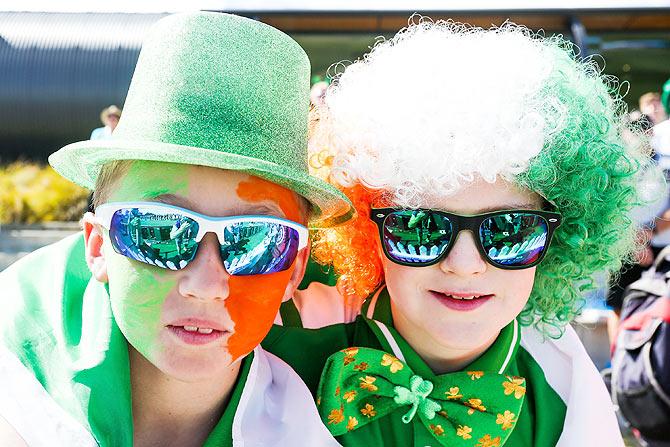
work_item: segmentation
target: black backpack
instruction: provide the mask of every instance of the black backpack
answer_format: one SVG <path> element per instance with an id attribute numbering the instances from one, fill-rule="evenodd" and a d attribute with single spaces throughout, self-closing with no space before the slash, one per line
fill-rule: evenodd
<path id="1" fill-rule="evenodd" d="M 642 274 L 641 278 L 628 286 L 625 291 L 619 330 L 613 350 L 611 385 L 612 396 L 621 413 L 636 430 L 647 440 L 670 441 L 670 245 L 661 251 L 650 268 Z"/>

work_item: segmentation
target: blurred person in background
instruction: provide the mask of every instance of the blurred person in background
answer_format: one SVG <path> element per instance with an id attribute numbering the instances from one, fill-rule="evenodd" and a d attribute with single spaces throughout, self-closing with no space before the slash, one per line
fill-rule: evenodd
<path id="1" fill-rule="evenodd" d="M 650 243 L 655 229 L 655 219 L 665 211 L 665 202 L 668 198 L 663 198 L 660 203 L 656 202 L 647 206 L 634 209 L 632 218 L 640 227 L 637 238 L 643 244 L 635 254 L 634 259 L 626 263 L 622 267 L 611 279 L 608 285 L 608 290 L 605 303 L 614 311 L 608 322 L 608 331 L 611 344 L 614 340 L 619 322 L 619 317 L 623 301 L 623 294 L 626 287 L 639 278 L 644 270 L 649 267 L 656 255 L 662 247 L 657 249 L 653 248 Z M 630 146 L 637 147 L 644 151 L 654 151 L 649 147 L 643 147 L 649 141 L 640 136 L 649 135 L 653 125 L 651 118 L 640 111 L 635 110 L 627 115 L 627 119 L 631 127 L 638 129 L 640 133 L 625 131 L 623 137 L 626 144 Z M 647 93 L 640 98 L 640 104 L 644 103 L 642 99 L 651 94 Z"/>
<path id="2" fill-rule="evenodd" d="M 111 138 L 112 134 L 118 123 L 121 116 L 122 111 L 117 105 L 110 105 L 102 110 L 100 116 L 101 121 L 104 127 L 100 127 L 93 130 L 90 137 L 91 140 L 107 139 Z"/>
<path id="3" fill-rule="evenodd" d="M 653 122 L 654 126 L 652 130 L 651 139 L 651 145 L 659 160 L 659 163 L 666 172 L 670 172 L 670 121 L 668 118 L 670 114 L 670 79 L 668 79 L 662 87 L 659 98 L 658 107 L 661 111 L 656 114 L 658 120 Z"/>
<path id="4" fill-rule="evenodd" d="M 313 83 L 310 92 L 310 104 L 317 108 L 320 107 L 324 104 L 325 93 L 329 85 L 328 81 L 322 80 L 320 76 L 316 76 L 312 79 L 317 81 Z"/>
<path id="5" fill-rule="evenodd" d="M 640 111 L 648 116 L 652 126 L 647 132 L 653 157 L 665 174 L 666 181 L 670 180 L 670 121 L 667 116 L 670 111 L 670 78 L 661 88 L 663 94 L 653 93 L 648 93 L 640 97 Z M 650 244 L 655 256 L 661 249 L 670 244 L 670 201 L 666 192 L 664 207 L 656 218 Z"/>
<path id="6" fill-rule="evenodd" d="M 637 264 L 619 278 L 619 282 L 629 289 L 619 291 L 621 295 L 609 326 L 612 354 L 611 389 L 613 399 L 641 446 L 646 447 L 670 447 L 668 424 L 670 417 L 667 396 L 670 370 L 667 361 L 669 351 L 667 322 L 669 312 L 662 307 L 666 300 L 664 293 L 668 285 L 667 266 L 668 252 L 664 250 L 670 243 L 670 189 L 666 183 L 660 191 L 648 193 L 649 205 L 633 210 L 631 218 L 642 225 L 638 234 L 649 243 L 636 254 Z M 641 96 L 639 118 L 648 117 L 648 124 L 638 127 L 645 130 L 645 135 L 625 141 L 632 147 L 637 147 L 650 153 L 663 172 L 666 180 L 670 179 L 670 123 L 668 119 L 670 94 L 670 79 L 662 87 L 662 95 L 652 92 Z M 647 180 L 642 175 L 641 184 Z"/>
<path id="7" fill-rule="evenodd" d="M 635 255 L 633 262 L 625 264 L 610 282 L 606 300 L 607 304 L 614 312 L 608 321 L 608 331 L 611 343 L 613 343 L 619 326 L 619 317 L 623 302 L 624 289 L 630 284 L 640 278 L 642 272 L 648 268 L 658 253 L 666 246 L 670 244 L 670 204 L 667 191 L 660 193 L 657 200 L 652 200 L 647 206 L 635 208 L 631 217 L 640 225 L 638 240 L 645 243 Z M 647 92 L 639 97 L 639 110 L 631 112 L 628 116 L 629 122 L 643 133 L 637 134 L 628 132 L 623 135 L 627 144 L 649 151 L 658 165 L 662 169 L 667 180 L 670 176 L 670 122 L 668 116 L 670 97 L 670 79 L 663 85 L 663 96 L 656 92 Z"/>
<path id="8" fill-rule="evenodd" d="M 640 96 L 639 101 L 639 109 L 641 113 L 649 117 L 649 118 L 655 126 L 668 118 L 661 102 L 661 95 L 657 92 L 648 92 Z"/>

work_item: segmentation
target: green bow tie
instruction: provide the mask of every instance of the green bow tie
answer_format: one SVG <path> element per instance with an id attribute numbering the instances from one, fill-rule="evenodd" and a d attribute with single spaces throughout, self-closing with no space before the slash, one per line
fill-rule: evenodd
<path id="1" fill-rule="evenodd" d="M 384 417 L 400 408 L 404 411 L 402 422 L 408 424 L 415 420 L 420 423 L 414 425 L 419 440 L 424 443 L 437 441 L 443 446 L 499 447 L 505 443 L 513 429 L 522 406 L 525 394 L 525 379 L 491 372 L 471 371 L 445 374 L 428 380 L 417 375 L 403 362 L 395 357 L 382 351 L 366 348 L 349 348 L 329 356 L 323 372 L 317 395 L 317 405 L 322 419 L 334 436 L 340 436 L 364 426 L 370 422 Z"/>

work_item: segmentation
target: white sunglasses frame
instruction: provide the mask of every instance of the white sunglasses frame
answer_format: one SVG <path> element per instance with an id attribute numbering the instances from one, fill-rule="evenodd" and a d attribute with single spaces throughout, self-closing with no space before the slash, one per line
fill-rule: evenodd
<path id="1" fill-rule="evenodd" d="M 252 222 L 281 224 L 297 231 L 299 236 L 299 251 L 308 245 L 309 232 L 306 227 L 293 221 L 274 216 L 260 215 L 245 215 L 218 217 L 207 216 L 184 208 L 159 202 L 145 201 L 147 202 L 110 202 L 96 207 L 94 214 L 96 222 L 104 228 L 109 231 L 114 213 L 122 209 L 140 208 L 145 210 L 163 213 L 167 210 L 173 210 L 196 221 L 200 226 L 194 242 L 200 242 L 207 233 L 216 233 L 220 245 L 224 240 L 224 228 L 231 223 L 237 223 Z"/>

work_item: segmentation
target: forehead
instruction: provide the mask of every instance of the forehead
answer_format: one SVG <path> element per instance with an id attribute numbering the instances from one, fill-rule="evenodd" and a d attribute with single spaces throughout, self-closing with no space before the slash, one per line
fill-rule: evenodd
<path id="1" fill-rule="evenodd" d="M 135 161 L 123 177 L 119 179 L 116 186 L 110 195 L 110 201 L 163 201 L 187 208 L 200 213 L 215 216 L 242 214 L 274 214 L 290 218 L 298 204 L 297 194 L 288 189 L 243 172 L 201 166 L 149 161 Z"/>
<path id="2" fill-rule="evenodd" d="M 523 188 L 505 180 L 499 179 L 492 183 L 483 180 L 477 179 L 462 188 L 452 195 L 439 197 L 426 194 L 421 201 L 421 207 L 437 209 L 465 214 L 471 214 L 506 209 L 539 209 L 542 205 L 542 197 L 529 189 Z"/>

